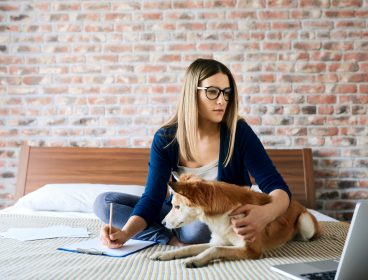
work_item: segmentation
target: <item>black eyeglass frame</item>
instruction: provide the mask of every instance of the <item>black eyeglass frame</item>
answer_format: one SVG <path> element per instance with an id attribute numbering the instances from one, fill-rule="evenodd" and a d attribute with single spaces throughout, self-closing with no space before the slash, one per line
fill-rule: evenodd
<path id="1" fill-rule="evenodd" d="M 233 94 L 233 89 L 230 87 L 226 88 L 222 90 L 220 88 L 213 86 L 203 87 L 199 87 L 198 85 L 197 89 L 200 89 L 205 90 L 205 94 L 208 99 L 211 100 L 216 100 L 220 95 L 222 92 L 224 100 L 228 102 L 230 100 L 231 96 L 232 92 Z M 213 88 L 217 90 L 218 90 L 217 96 L 214 98 L 209 98 L 207 94 L 207 92 L 209 88 Z M 226 95 L 225 94 L 225 90 L 227 90 L 230 89 L 230 93 Z"/>

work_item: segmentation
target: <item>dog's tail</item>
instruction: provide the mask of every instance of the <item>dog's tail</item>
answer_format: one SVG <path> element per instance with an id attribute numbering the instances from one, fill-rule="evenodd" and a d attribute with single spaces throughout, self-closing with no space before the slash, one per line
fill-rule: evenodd
<path id="1" fill-rule="evenodd" d="M 297 239 L 302 241 L 306 241 L 317 238 L 321 236 L 322 232 L 320 225 L 315 217 L 305 209 L 299 216 L 297 222 Z"/>

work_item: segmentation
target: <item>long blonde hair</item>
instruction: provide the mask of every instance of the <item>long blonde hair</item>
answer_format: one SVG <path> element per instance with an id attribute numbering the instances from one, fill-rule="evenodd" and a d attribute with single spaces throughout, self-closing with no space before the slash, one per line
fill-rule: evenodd
<path id="1" fill-rule="evenodd" d="M 223 64 L 215 60 L 209 59 L 197 59 L 186 69 L 185 79 L 176 113 L 164 126 L 170 126 L 177 125 L 177 129 L 175 137 L 179 145 L 180 149 L 179 151 L 182 158 L 189 161 L 196 160 L 199 158 L 199 152 L 197 147 L 198 131 L 198 113 L 197 88 L 203 80 L 218 73 L 221 73 L 227 75 L 229 80 L 230 86 L 233 90 L 233 94 L 228 102 L 227 108 L 224 116 L 223 121 L 228 127 L 230 134 L 229 144 L 227 154 L 224 163 L 225 167 L 229 163 L 234 149 L 234 143 L 236 130 L 236 126 L 238 118 L 238 94 L 235 81 L 229 69 Z"/>

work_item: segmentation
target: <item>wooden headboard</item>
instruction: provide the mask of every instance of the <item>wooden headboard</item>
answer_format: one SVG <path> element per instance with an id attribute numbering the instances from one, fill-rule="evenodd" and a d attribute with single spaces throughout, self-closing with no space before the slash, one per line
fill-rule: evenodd
<path id="1" fill-rule="evenodd" d="M 130 184 L 145 185 L 148 168 L 149 152 L 149 148 L 98 148 L 64 147 L 35 147 L 23 146 L 21 150 L 19 170 L 18 172 L 16 197 L 18 198 L 46 184 L 53 183 L 90 183 L 113 184 Z M 289 186 L 294 197 L 307 207 L 311 208 L 315 208 L 315 196 L 313 172 L 312 157 L 311 149 L 268 149 L 267 152 L 275 165 Z"/>

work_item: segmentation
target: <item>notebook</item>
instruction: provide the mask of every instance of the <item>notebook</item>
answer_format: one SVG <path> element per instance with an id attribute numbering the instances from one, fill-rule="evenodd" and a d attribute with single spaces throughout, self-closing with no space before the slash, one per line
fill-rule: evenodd
<path id="1" fill-rule="evenodd" d="M 91 239 L 77 243 L 63 246 L 58 248 L 58 250 L 80 253 L 95 255 L 99 255 L 115 257 L 124 257 L 137 252 L 141 250 L 154 245 L 158 243 L 150 241 L 144 241 L 131 239 L 124 244 L 123 247 L 115 249 L 111 249 L 102 245 L 102 244 L 99 238 L 94 238 L 96 239 Z"/>
<path id="2" fill-rule="evenodd" d="M 330 260 L 313 262 L 299 263 L 272 266 L 271 269 L 292 279 L 331 279 L 339 280 L 352 279 L 367 279 L 368 271 L 368 264 L 367 266 L 368 255 L 368 201 L 364 202 L 358 202 L 355 208 L 352 220 L 344 246 L 340 261 L 336 260 Z M 328 278 L 327 274 L 333 275 Z"/>

